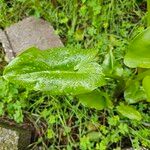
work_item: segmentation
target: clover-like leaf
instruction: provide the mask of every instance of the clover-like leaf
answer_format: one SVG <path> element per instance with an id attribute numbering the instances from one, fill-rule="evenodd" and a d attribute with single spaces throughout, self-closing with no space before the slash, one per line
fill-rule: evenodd
<path id="1" fill-rule="evenodd" d="M 100 65 L 95 61 L 97 60 L 96 56 L 98 51 L 94 49 L 90 49 L 84 50 L 85 49 L 65 48 L 55 48 L 43 51 L 40 50 L 34 47 L 32 47 L 25 51 L 19 55 L 5 68 L 3 76 L 7 80 L 13 83 L 21 85 L 31 90 L 35 90 L 46 91 L 50 92 L 50 94 L 59 95 L 66 94 L 70 94 L 74 95 L 89 92 L 95 89 L 100 86 L 104 85 L 104 77 Z"/>
<path id="2" fill-rule="evenodd" d="M 8 88 L 8 82 L 6 81 L 1 77 L 0 78 L 0 98 L 6 97 L 7 96 Z"/>
<path id="3" fill-rule="evenodd" d="M 125 54 L 124 63 L 129 67 L 134 68 L 138 67 L 143 68 L 150 68 L 150 27 L 148 28 L 141 33 L 135 37 L 129 45 L 127 52 L 126 56 Z"/>

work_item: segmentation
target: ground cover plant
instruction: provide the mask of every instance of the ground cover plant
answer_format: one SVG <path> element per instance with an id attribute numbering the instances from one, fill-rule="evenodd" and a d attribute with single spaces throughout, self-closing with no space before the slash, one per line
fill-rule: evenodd
<path id="1" fill-rule="evenodd" d="M 58 1 L 46 2 L 20 0 L 18 1 L 1 1 L 1 18 L 0 26 L 3 28 L 24 17 L 24 16 L 33 15 L 37 17 L 42 17 L 53 23 L 56 30 L 61 36 L 67 48 L 50 50 L 45 51 L 45 57 L 41 56 L 40 51 L 35 48 L 32 48 L 22 53 L 5 68 L 3 75 L 0 80 L 0 114 L 15 120 L 17 123 L 21 123 L 26 117 L 33 124 L 36 130 L 36 142 L 31 146 L 33 148 L 39 145 L 44 149 L 79 149 L 83 150 L 90 149 L 119 149 L 126 147 L 132 147 L 136 149 L 143 147 L 149 148 L 150 140 L 149 130 L 150 125 L 149 94 L 149 48 L 149 29 L 143 30 L 147 25 L 145 10 L 146 1 L 112 1 L 114 0 L 102 1 L 98 0 L 92 1 L 84 0 L 80 2 L 76 1 Z M 43 83 L 41 79 L 37 83 L 37 64 L 45 80 L 52 81 Z M 52 56 L 63 58 L 60 62 L 53 60 L 47 61 L 49 56 L 52 60 Z M 32 61 L 27 64 L 25 60 L 28 56 L 32 56 Z M 51 70 L 54 74 L 49 73 L 48 77 L 44 77 L 47 70 Z M 74 75 L 69 77 L 68 74 L 60 74 L 66 71 Z M 84 50 L 80 48 L 90 48 L 95 47 L 97 49 Z M 72 92 L 72 87 L 69 88 L 70 83 L 76 86 Z M 48 64 L 43 68 L 44 64 L 38 63 L 41 61 Z M 28 89 L 30 83 L 31 88 L 35 90 L 33 92 Z M 128 44 L 130 38 L 136 37 Z M 22 7 L 22 11 L 17 10 L 18 7 Z M 84 78 L 76 74 L 81 73 Z M 36 53 L 39 59 L 34 58 Z M 5 62 L 2 57 L 1 62 Z M 18 60 L 23 58 L 23 62 Z M 22 80 L 22 85 L 18 84 Z M 141 31 L 142 33 L 135 37 Z M 48 84 L 53 85 L 51 88 Z M 60 51 L 64 52 L 61 55 Z M 136 68 L 131 69 L 127 67 Z"/>

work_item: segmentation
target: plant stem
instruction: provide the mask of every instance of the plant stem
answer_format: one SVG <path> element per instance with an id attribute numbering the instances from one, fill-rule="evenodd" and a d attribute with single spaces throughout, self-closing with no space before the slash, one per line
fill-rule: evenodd
<path id="1" fill-rule="evenodd" d="M 149 27 L 150 25 L 150 0 L 147 0 L 147 27 Z"/>

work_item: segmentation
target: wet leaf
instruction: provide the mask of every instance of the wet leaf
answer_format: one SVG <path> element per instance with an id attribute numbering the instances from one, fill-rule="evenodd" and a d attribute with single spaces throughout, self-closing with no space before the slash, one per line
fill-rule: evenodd
<path id="1" fill-rule="evenodd" d="M 88 50 L 69 48 L 55 48 L 43 51 L 40 50 L 34 47 L 32 47 L 25 51 L 19 55 L 5 68 L 4 73 L 4 78 L 9 81 L 13 83 L 21 85 L 31 90 L 47 91 L 51 94 L 61 95 L 62 94 L 70 94 L 74 95 L 89 92 L 95 89 L 100 86 L 104 85 L 104 77 L 100 65 L 96 61 L 96 56 L 98 51 L 94 49 L 86 49 Z"/>
<path id="2" fill-rule="evenodd" d="M 123 115 L 124 116 L 130 119 L 132 119 L 140 121 L 142 118 L 141 119 L 141 115 L 134 107 L 127 105 L 121 104 L 121 105 L 117 107 L 117 111 Z"/>
<path id="3" fill-rule="evenodd" d="M 127 54 L 125 55 L 124 62 L 128 67 L 134 68 L 138 67 L 145 68 L 150 68 L 150 28 L 148 28 L 145 30 L 132 40 L 132 41 L 129 45 Z"/>

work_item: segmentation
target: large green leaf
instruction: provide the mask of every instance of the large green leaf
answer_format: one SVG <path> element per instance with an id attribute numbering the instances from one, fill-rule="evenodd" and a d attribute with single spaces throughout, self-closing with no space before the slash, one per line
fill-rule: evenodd
<path id="1" fill-rule="evenodd" d="M 15 84 L 19 84 L 31 90 L 35 90 L 48 91 L 52 94 L 58 94 L 56 95 L 65 94 L 70 94 L 74 95 L 89 92 L 95 89 L 100 86 L 104 85 L 104 77 L 100 65 L 96 61 L 96 56 L 98 51 L 94 49 L 87 49 L 87 50 L 71 48 L 55 48 L 43 51 L 40 50 L 34 47 L 32 47 L 22 53 L 18 56 L 5 68 L 4 73 L 4 78 Z"/>
<path id="2" fill-rule="evenodd" d="M 119 112 L 124 116 L 130 119 L 134 119 L 140 121 L 142 117 L 141 116 L 141 115 L 134 107 L 122 104 L 118 106 L 117 107 L 117 111 Z"/>
<path id="3" fill-rule="evenodd" d="M 82 104 L 91 108 L 95 108 L 96 109 L 101 110 L 105 108 L 112 108 L 112 103 L 109 98 L 106 94 L 106 93 L 101 92 L 96 90 L 95 90 L 90 93 L 83 94 L 76 96 L 80 99 L 79 100 Z"/>
<path id="4" fill-rule="evenodd" d="M 124 59 L 124 63 L 128 66 L 132 68 L 140 67 L 141 68 L 150 68 L 150 28 L 148 28 L 140 34 L 132 40 L 133 41 L 129 44 L 128 51 Z"/>
<path id="5" fill-rule="evenodd" d="M 147 101 L 150 102 L 150 76 L 146 76 L 143 80 L 143 86 L 147 95 L 148 98 Z"/>

